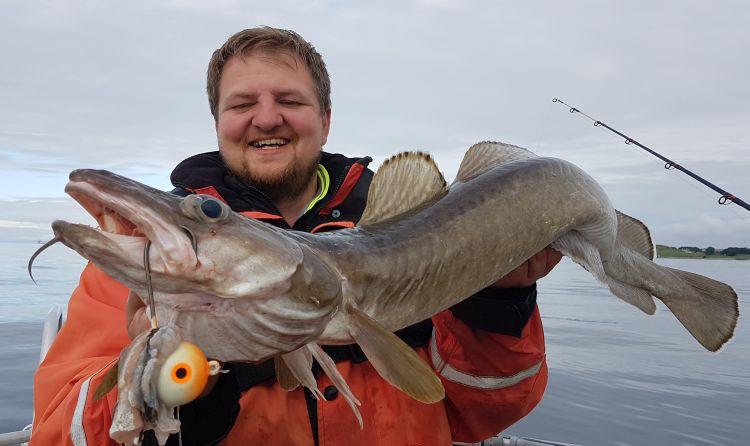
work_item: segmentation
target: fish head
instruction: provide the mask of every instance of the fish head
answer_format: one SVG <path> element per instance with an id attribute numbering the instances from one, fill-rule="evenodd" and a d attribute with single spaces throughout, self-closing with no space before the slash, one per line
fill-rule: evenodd
<path id="1" fill-rule="evenodd" d="M 278 229 L 235 213 L 222 201 L 209 195 L 192 195 L 181 197 L 158 190 L 108 171 L 83 169 L 72 172 L 65 190 L 97 220 L 99 228 L 59 221 L 52 223 L 53 231 L 59 240 L 135 291 L 141 293 L 146 292 L 144 251 L 148 251 L 148 266 L 154 291 L 171 294 L 199 291 L 224 298 L 253 297 L 267 298 L 288 291 L 292 278 L 304 258 L 298 243 Z"/>

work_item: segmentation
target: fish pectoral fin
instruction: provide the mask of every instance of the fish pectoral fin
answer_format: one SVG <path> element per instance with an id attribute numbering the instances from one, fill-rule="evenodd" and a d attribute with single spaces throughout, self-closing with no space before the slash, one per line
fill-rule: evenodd
<path id="1" fill-rule="evenodd" d="M 117 385 L 118 375 L 118 361 L 115 361 L 112 367 L 107 372 L 102 379 L 99 385 L 96 389 L 93 396 L 94 403 L 104 397 L 108 393 Z"/>
<path id="2" fill-rule="evenodd" d="M 343 377 L 338 370 L 334 362 L 326 352 L 316 343 L 308 343 L 307 348 L 312 355 L 316 360 L 324 372 L 344 397 L 354 414 L 361 428 L 363 428 L 363 421 L 361 413 L 358 406 L 361 405 L 360 401 L 356 398 Z"/>
<path id="3" fill-rule="evenodd" d="M 311 368 L 312 366 L 312 356 L 310 352 L 306 347 L 303 347 L 275 358 L 275 364 L 278 382 L 283 389 L 289 391 L 301 385 L 311 391 L 312 395 L 317 399 L 324 398 L 317 386 L 317 382 Z"/>
<path id="4" fill-rule="evenodd" d="M 350 306 L 347 311 L 351 316 L 350 326 L 351 334 L 378 373 L 388 382 L 413 398 L 424 403 L 434 403 L 443 399 L 445 395 L 444 387 L 432 368 L 409 346 L 394 334 L 388 331 L 362 311 Z"/>
<path id="5" fill-rule="evenodd" d="M 386 160 L 374 175 L 369 191 L 365 210 L 357 226 L 363 227 L 387 220 L 439 199 L 447 193 L 447 187 L 445 179 L 430 155 L 423 152 L 402 152 Z"/>
<path id="6" fill-rule="evenodd" d="M 465 182 L 497 166 L 524 159 L 537 158 L 537 155 L 527 149 L 499 142 L 485 141 L 472 145 L 466 153 L 461 163 L 456 177 L 455 182 Z"/>

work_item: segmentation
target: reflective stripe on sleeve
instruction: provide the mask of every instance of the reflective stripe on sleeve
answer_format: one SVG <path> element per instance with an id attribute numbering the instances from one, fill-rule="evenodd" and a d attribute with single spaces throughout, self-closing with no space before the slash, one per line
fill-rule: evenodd
<path id="1" fill-rule="evenodd" d="M 541 368 L 544 359 L 543 359 L 529 368 L 510 376 L 479 376 L 470 374 L 457 370 L 449 364 L 439 355 L 434 328 L 430 343 L 432 362 L 435 369 L 441 376 L 450 381 L 469 387 L 485 390 L 499 389 L 509 387 L 537 374 Z"/>
<path id="2" fill-rule="evenodd" d="M 83 382 L 80 389 L 70 428 L 70 435 L 74 446 L 87 446 L 87 441 L 83 426 L 83 414 L 87 399 L 91 378 L 91 377 Z"/>

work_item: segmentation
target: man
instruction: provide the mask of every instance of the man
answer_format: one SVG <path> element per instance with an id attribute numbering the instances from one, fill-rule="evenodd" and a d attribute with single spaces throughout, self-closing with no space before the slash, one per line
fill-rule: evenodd
<path id="1" fill-rule="evenodd" d="M 559 261 L 560 254 L 547 248 L 493 285 L 451 309 L 397 333 L 437 370 L 446 390 L 446 399 L 436 404 L 420 404 L 382 380 L 356 345 L 326 348 L 355 395 L 362 401 L 363 430 L 328 378 L 319 374 L 318 383 L 328 401 L 315 401 L 307 390 L 283 391 L 274 380 L 273 364 L 224 364 L 230 372 L 213 381 L 202 397 L 180 409 L 182 444 L 336 445 L 340 444 L 433 445 L 478 441 L 497 433 L 528 413 L 541 399 L 547 379 L 541 323 L 536 305 L 535 281 L 548 273 Z M 213 54 L 208 71 L 208 94 L 221 152 L 201 154 L 183 161 L 171 175 L 176 194 L 204 193 L 223 199 L 237 212 L 285 228 L 316 232 L 353 226 L 362 214 L 372 173 L 367 168 L 370 158 L 351 158 L 322 152 L 331 124 L 330 82 L 323 60 L 310 44 L 292 31 L 258 27 L 235 34 Z M 106 444 L 116 391 L 96 402 L 91 396 L 125 344 L 148 327 L 142 300 L 89 264 L 69 304 L 68 320 L 36 375 L 34 444 Z M 169 443 L 178 444 L 177 435 Z"/>

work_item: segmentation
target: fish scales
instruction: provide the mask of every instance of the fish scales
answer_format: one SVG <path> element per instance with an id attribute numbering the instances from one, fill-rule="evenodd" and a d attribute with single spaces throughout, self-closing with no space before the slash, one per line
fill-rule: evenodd
<path id="1" fill-rule="evenodd" d="M 344 298 L 393 331 L 427 318 L 457 303 L 490 284 L 574 227 L 583 228 L 591 227 L 600 241 L 601 249 L 612 249 L 616 232 L 614 210 L 602 189 L 579 169 L 562 160 L 539 158 L 523 162 L 524 166 L 514 165 L 496 168 L 469 181 L 455 183 L 446 195 L 420 212 L 399 220 L 331 234 L 327 237 L 305 237 L 306 241 L 316 247 L 333 264 L 337 265 L 349 286 Z M 351 342 L 349 334 L 328 330 L 321 336 L 323 341 Z M 550 206 L 550 200 L 558 195 L 574 197 L 574 207 Z M 609 230 L 596 234 L 598 226 Z M 342 322 L 331 327 L 347 327 Z"/>

